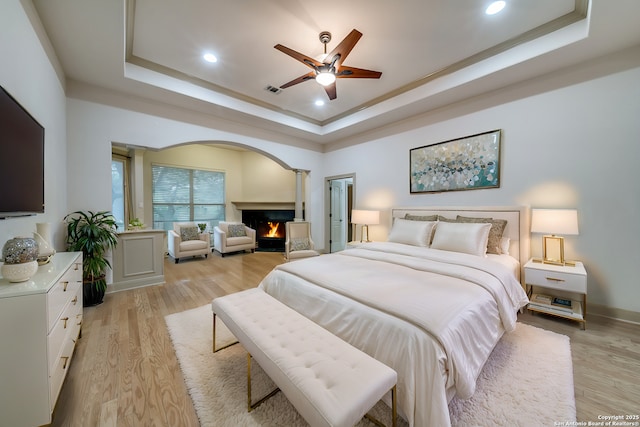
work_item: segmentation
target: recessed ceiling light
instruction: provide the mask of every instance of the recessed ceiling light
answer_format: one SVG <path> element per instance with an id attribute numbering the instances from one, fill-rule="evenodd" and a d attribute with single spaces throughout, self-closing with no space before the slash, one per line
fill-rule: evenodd
<path id="1" fill-rule="evenodd" d="M 492 15 L 502 11 L 506 4 L 506 2 L 501 0 L 502 1 L 495 1 L 489 5 L 485 11 L 486 15 Z"/>
<path id="2" fill-rule="evenodd" d="M 326 103 L 322 100 L 316 100 L 315 103 L 316 106 L 322 106 Z"/>
<path id="3" fill-rule="evenodd" d="M 217 58 L 214 54 L 210 53 L 205 53 L 203 56 L 204 60 L 208 62 L 213 63 L 217 62 Z"/>

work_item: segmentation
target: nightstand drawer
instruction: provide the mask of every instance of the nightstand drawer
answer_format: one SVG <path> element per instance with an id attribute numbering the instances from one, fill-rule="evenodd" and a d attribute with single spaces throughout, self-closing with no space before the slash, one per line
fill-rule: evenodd
<path id="1" fill-rule="evenodd" d="M 534 286 L 539 286 L 571 292 L 577 292 L 586 294 L 587 290 L 586 281 L 586 277 L 581 275 L 568 274 L 563 272 L 556 272 L 552 271 L 527 268 L 525 271 L 525 280 L 527 285 Z"/>

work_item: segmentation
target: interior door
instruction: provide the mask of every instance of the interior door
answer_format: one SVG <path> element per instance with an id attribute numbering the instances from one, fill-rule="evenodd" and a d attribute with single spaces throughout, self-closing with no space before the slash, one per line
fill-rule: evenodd
<path id="1" fill-rule="evenodd" d="M 330 226 L 331 230 L 330 243 L 330 252 L 337 252 L 345 249 L 346 243 L 347 210 L 346 207 L 346 188 L 345 181 L 342 179 L 330 180 Z"/>

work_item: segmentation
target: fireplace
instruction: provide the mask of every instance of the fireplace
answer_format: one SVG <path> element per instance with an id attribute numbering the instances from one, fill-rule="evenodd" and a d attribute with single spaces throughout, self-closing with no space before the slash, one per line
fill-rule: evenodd
<path id="1" fill-rule="evenodd" d="M 284 252 L 284 248 L 286 236 L 285 222 L 293 221 L 295 213 L 294 210 L 283 209 L 265 210 L 242 210 L 242 222 L 251 228 L 256 230 L 256 251 Z"/>

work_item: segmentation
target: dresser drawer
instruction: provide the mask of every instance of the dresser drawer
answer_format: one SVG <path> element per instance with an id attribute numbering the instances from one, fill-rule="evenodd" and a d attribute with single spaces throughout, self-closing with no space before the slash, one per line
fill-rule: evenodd
<path id="1" fill-rule="evenodd" d="M 70 365 L 75 345 L 75 339 L 69 339 L 64 341 L 60 355 L 53 360 L 53 366 L 49 373 L 50 379 L 49 383 L 50 401 L 52 405 L 54 406 Z M 49 408 L 53 411 L 53 408 Z"/>
<path id="2" fill-rule="evenodd" d="M 583 293 L 586 294 L 587 290 L 586 281 L 586 277 L 581 275 L 573 274 L 569 274 L 562 272 L 556 272 L 529 268 L 525 268 L 525 280 L 527 285 L 534 286 L 538 286 L 571 292 Z"/>
<path id="3" fill-rule="evenodd" d="M 57 358 L 61 353 L 64 342 L 70 339 L 74 340 L 77 338 L 82 320 L 82 289 L 78 287 L 75 294 L 64 308 L 60 316 L 54 324 L 47 338 L 48 356 L 50 373 Z"/>
<path id="4" fill-rule="evenodd" d="M 48 332 L 54 327 L 55 323 L 60 316 L 65 306 L 75 297 L 77 297 L 77 292 L 82 286 L 82 273 L 81 268 L 78 268 L 78 264 L 76 264 L 68 270 L 55 285 L 51 288 L 47 294 L 47 302 Z M 77 301 L 82 301 L 81 294 Z"/>

